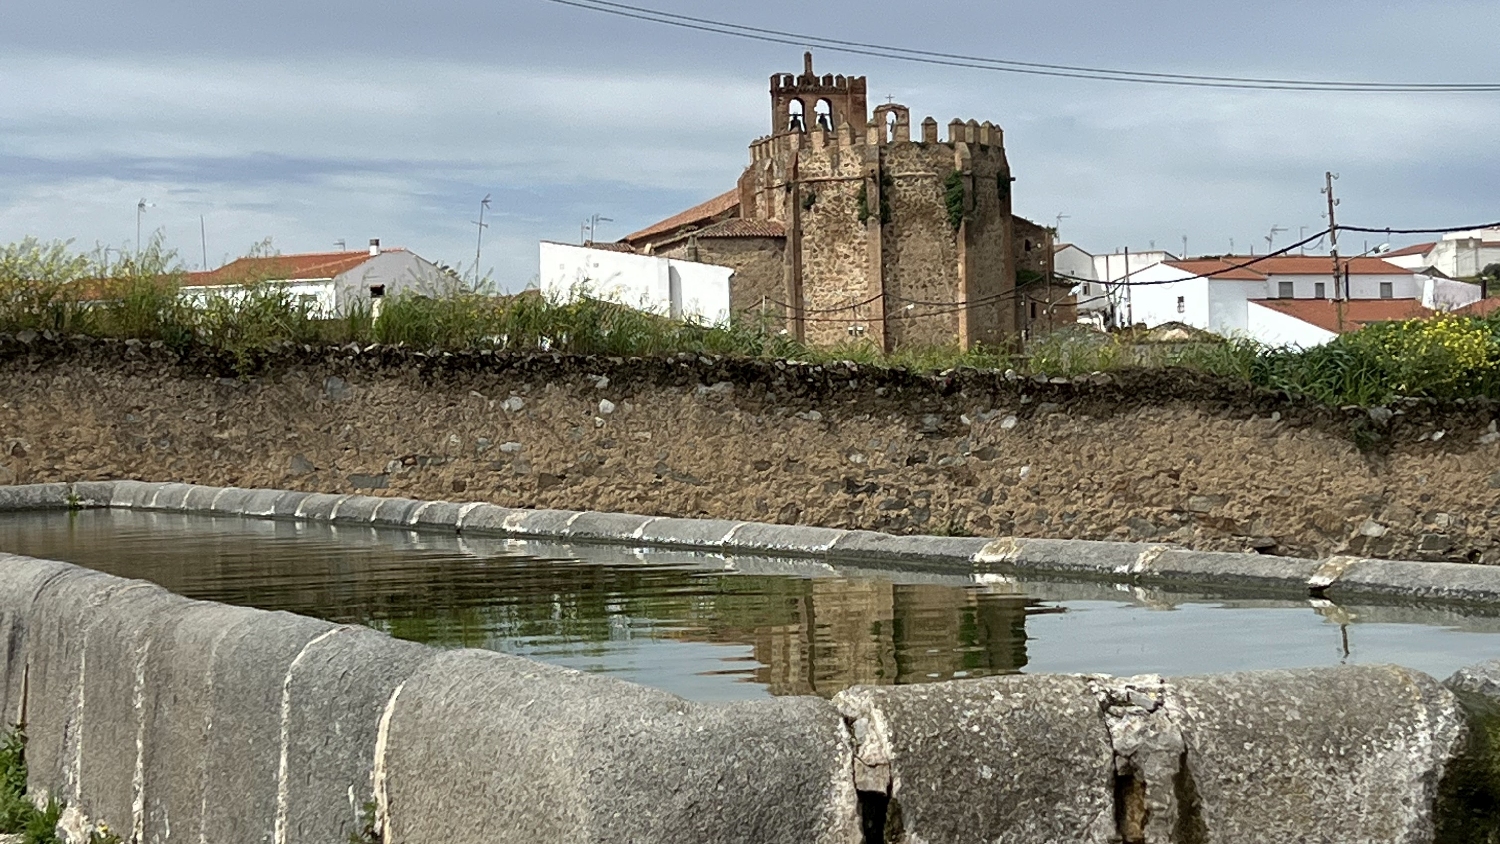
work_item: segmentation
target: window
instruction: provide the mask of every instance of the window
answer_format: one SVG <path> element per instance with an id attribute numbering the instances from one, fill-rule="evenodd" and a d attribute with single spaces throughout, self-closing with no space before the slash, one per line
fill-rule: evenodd
<path id="1" fill-rule="evenodd" d="M 1295 297 L 1294 288 L 1294 283 L 1289 281 L 1282 281 L 1278 283 L 1278 298 L 1290 299 Z"/>
<path id="2" fill-rule="evenodd" d="M 382 298 L 385 294 L 385 285 L 371 285 L 369 288 L 371 299 L 377 299 Z"/>
<path id="3" fill-rule="evenodd" d="M 1393 298 L 1393 282 L 1379 282 L 1379 297 L 1383 299 L 1389 299 Z"/>
<path id="4" fill-rule="evenodd" d="M 1090 294 L 1090 288 L 1089 284 L 1085 283 L 1082 286 L 1082 292 L 1085 296 Z"/>
<path id="5" fill-rule="evenodd" d="M 1315 285 L 1315 298 L 1320 299 L 1326 299 L 1326 283 L 1322 282 L 1317 282 Z"/>
<path id="6" fill-rule="evenodd" d="M 1180 314 L 1185 313 L 1185 297 L 1179 296 L 1177 299 L 1177 312 Z"/>
<path id="7" fill-rule="evenodd" d="M 805 108 L 803 102 L 799 99 L 792 99 L 788 105 L 789 116 L 787 129 L 790 131 L 805 132 L 804 112 Z"/>
<path id="8" fill-rule="evenodd" d="M 1030 302 L 1030 318 L 1034 320 L 1037 318 L 1037 306 L 1036 302 Z"/>

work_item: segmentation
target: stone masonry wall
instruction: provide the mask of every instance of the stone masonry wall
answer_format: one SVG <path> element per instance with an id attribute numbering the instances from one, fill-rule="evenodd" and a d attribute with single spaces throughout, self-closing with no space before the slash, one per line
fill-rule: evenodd
<path id="1" fill-rule="evenodd" d="M 886 290 L 891 297 L 887 303 L 891 346 L 953 344 L 958 334 L 959 315 L 950 307 L 915 305 L 908 309 L 911 300 L 926 302 L 952 302 L 958 300 L 958 250 L 955 231 L 950 224 L 944 198 L 944 180 L 954 168 L 954 149 L 940 144 L 897 143 L 882 148 L 882 167 L 890 183 L 887 189 L 892 222 L 885 230 L 884 253 Z"/>
<path id="2" fill-rule="evenodd" d="M 885 531 L 1167 541 L 1197 548 L 1500 562 L 1500 441 L 1493 407 L 1407 407 L 1382 427 L 1361 411 L 1329 411 L 1178 372 L 1097 377 L 1099 384 L 1040 384 L 977 373 L 930 378 L 881 371 L 711 360 L 622 360 L 471 355 L 432 358 L 395 350 L 288 353 L 255 378 L 228 377 L 227 362 L 207 358 L 180 363 L 167 351 L 114 343 L 19 344 L 0 338 L 0 483 L 132 477 L 222 485 L 483 500 L 498 504 L 772 521 Z"/>
<path id="3" fill-rule="evenodd" d="M 804 336 L 809 343 L 827 345 L 851 339 L 848 328 L 853 323 L 868 323 L 875 310 L 869 305 L 837 312 L 830 310 L 865 302 L 879 290 L 872 290 L 866 226 L 859 219 L 858 207 L 865 163 L 865 146 L 840 146 L 836 136 L 829 136 L 827 146 L 806 148 L 800 153 L 797 194 L 793 199 L 802 205 L 800 216 L 803 306 L 807 311 Z"/>

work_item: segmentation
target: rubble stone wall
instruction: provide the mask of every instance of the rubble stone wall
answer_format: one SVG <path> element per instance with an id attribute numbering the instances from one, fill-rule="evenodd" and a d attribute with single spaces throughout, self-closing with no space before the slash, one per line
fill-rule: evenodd
<path id="1" fill-rule="evenodd" d="M 222 485 L 477 500 L 503 505 L 763 521 L 907 533 L 1154 541 L 1205 550 L 1257 550 L 1312 557 L 1340 554 L 1461 562 L 1500 562 L 1500 443 L 1494 406 L 1397 405 L 1394 415 L 1322 408 L 1187 373 L 1141 372 L 1046 384 L 971 371 L 932 377 L 864 368 L 690 358 L 658 360 L 483 355 L 427 356 L 391 349 L 285 352 L 254 377 L 235 376 L 232 361 L 120 343 L 0 341 L 0 484 L 128 478 Z"/>

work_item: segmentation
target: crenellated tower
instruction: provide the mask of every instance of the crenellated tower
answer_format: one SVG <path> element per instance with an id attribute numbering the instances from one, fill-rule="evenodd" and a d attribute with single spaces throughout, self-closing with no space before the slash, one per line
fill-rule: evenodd
<path id="1" fill-rule="evenodd" d="M 908 107 L 891 101 L 868 112 L 864 77 L 816 76 L 808 53 L 803 75 L 778 74 L 771 77 L 772 133 L 750 144 L 750 163 L 739 181 L 740 217 L 784 225 L 787 239 L 783 254 L 784 314 L 789 329 L 807 342 L 828 343 L 863 337 L 888 348 L 910 344 L 1001 345 L 1016 333 L 1015 271 L 1011 245 L 1011 177 L 1000 128 L 991 122 L 951 121 L 940 139 L 938 122 L 929 117 L 914 132 Z"/>

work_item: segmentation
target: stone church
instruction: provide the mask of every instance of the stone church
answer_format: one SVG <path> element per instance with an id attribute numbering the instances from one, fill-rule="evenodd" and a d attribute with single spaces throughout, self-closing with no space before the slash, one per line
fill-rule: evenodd
<path id="1" fill-rule="evenodd" d="M 607 247 L 727 266 L 734 270 L 729 301 L 735 319 L 763 319 L 805 342 L 822 345 L 862 338 L 888 350 L 910 345 L 1003 345 L 1022 334 L 1037 302 L 1016 284 L 1050 279 L 1051 232 L 1011 214 L 1011 176 L 1000 128 L 989 122 L 951 121 L 941 139 L 938 123 L 930 117 L 914 128 L 907 106 L 889 102 L 868 108 L 866 78 L 814 74 L 810 52 L 802 73 L 771 76 L 771 133 L 750 144 L 750 162 L 733 190 L 628 236 Z"/>

